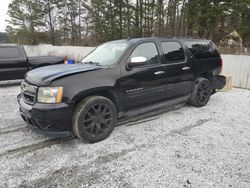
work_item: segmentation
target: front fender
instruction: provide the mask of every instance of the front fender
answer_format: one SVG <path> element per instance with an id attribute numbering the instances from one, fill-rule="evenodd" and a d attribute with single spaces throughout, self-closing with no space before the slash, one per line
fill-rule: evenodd
<path id="1" fill-rule="evenodd" d="M 89 95 L 90 94 L 98 92 L 105 91 L 112 93 L 117 93 L 118 89 L 117 83 L 120 77 L 120 71 L 118 71 L 114 69 L 99 69 L 90 72 L 86 72 L 72 75 L 63 77 L 56 80 L 52 82 L 51 86 L 61 86 L 64 88 L 63 91 L 63 98 L 64 102 L 69 103 L 75 102 L 78 98 Z"/>

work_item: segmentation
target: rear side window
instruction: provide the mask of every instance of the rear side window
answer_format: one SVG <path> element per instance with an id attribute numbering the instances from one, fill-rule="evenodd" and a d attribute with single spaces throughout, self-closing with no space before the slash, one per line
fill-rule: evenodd
<path id="1" fill-rule="evenodd" d="M 160 57 L 156 46 L 155 43 L 151 42 L 146 42 L 148 43 L 144 43 L 137 46 L 134 50 L 130 58 L 136 57 L 140 57 L 141 56 L 146 58 L 147 60 L 147 65 L 155 64 L 159 64 L 160 62 Z"/>
<path id="2" fill-rule="evenodd" d="M 178 62 L 186 60 L 185 59 L 185 57 L 183 47 L 179 44 L 181 43 L 175 42 L 162 42 L 162 46 L 164 53 L 165 59 L 166 59 L 168 63 L 174 62 Z"/>
<path id="3" fill-rule="evenodd" d="M 0 59 L 4 59 L 19 58 L 20 56 L 20 54 L 18 48 L 14 47 L 0 47 Z"/>
<path id="4" fill-rule="evenodd" d="M 220 55 L 218 51 L 215 47 L 211 42 L 185 42 L 185 43 L 191 52 L 195 57 L 195 58 L 200 59 L 206 59 L 211 58 L 220 57 Z"/>

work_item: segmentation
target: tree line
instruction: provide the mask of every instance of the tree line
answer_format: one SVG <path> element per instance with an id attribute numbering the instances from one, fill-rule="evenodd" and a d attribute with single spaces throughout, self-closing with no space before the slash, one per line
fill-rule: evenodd
<path id="1" fill-rule="evenodd" d="M 245 45 L 249 45 L 250 41 L 250 0 L 153 0 L 35 0 L 13 0 L 9 5 L 8 14 L 10 18 L 7 20 L 9 24 L 6 29 L 8 37 L 11 41 L 23 44 L 29 44 L 50 43 L 54 45 L 95 45 L 106 41 L 124 38 L 147 37 L 152 36 L 195 37 L 211 39 L 216 42 L 220 41 L 223 37 L 234 30 L 238 32 L 242 38 Z"/>

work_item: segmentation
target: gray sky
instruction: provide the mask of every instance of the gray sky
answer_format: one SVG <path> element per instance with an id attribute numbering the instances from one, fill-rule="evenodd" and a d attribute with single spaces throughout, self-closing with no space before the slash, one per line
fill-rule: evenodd
<path id="1" fill-rule="evenodd" d="M 7 12 L 9 3 L 13 0 L 1 0 L 0 13 L 0 32 L 6 31 L 5 30 L 5 28 L 7 24 L 5 20 L 8 18 Z"/>

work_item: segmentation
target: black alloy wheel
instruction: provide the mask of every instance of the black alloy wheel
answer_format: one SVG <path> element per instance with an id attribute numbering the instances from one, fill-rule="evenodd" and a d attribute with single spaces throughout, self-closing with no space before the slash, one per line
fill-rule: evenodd
<path id="1" fill-rule="evenodd" d="M 92 143 L 98 142 L 103 140 L 109 136 L 113 130 L 115 126 L 117 119 L 117 114 L 116 109 L 112 101 L 107 98 L 100 96 L 91 96 L 82 100 L 76 107 L 73 116 L 73 131 L 76 136 L 82 140 Z"/>
<path id="2" fill-rule="evenodd" d="M 211 85 L 209 80 L 205 78 L 198 78 L 195 82 L 194 88 L 190 98 L 189 101 L 190 104 L 194 106 L 199 107 L 205 106 L 208 102 L 212 93 Z"/>
<path id="3" fill-rule="evenodd" d="M 202 81 L 198 88 L 197 97 L 199 101 L 200 104 L 205 104 L 207 103 L 209 99 L 211 94 L 211 90 L 209 81 L 205 81 L 204 79 L 203 83 Z"/>
<path id="4" fill-rule="evenodd" d="M 98 105 L 91 106 L 89 110 L 85 113 L 83 121 L 83 128 L 87 131 L 89 135 L 94 136 L 99 136 L 103 134 L 107 131 L 108 131 L 111 125 L 112 121 L 112 116 L 111 111 L 112 111 L 108 105 L 104 104 L 96 104 Z"/>

